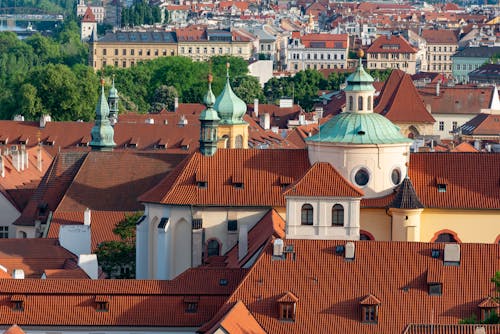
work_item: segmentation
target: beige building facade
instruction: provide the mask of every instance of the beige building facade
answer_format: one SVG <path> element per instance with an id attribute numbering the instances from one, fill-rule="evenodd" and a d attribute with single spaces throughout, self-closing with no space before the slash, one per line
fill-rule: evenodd
<path id="1" fill-rule="evenodd" d="M 456 52 L 458 48 L 458 41 L 455 32 L 450 30 L 424 30 L 422 33 L 422 37 L 427 41 L 427 67 L 422 70 L 429 72 L 435 72 L 442 73 L 449 77 L 452 75 L 452 57 Z"/>
<path id="2" fill-rule="evenodd" d="M 409 74 L 416 74 L 416 51 L 402 36 L 381 36 L 375 40 L 367 51 L 367 68 L 380 70 L 391 69 L 400 69 Z"/>

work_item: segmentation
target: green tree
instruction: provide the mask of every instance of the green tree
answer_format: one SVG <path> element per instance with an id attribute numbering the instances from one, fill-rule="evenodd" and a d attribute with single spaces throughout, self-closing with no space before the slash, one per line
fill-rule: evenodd
<path id="1" fill-rule="evenodd" d="M 260 101 L 266 100 L 261 87 L 259 81 L 256 77 L 250 76 L 240 76 L 242 77 L 237 77 L 233 79 L 231 84 L 234 91 L 236 95 L 248 104 L 253 103 L 256 98 Z"/>
<path id="2" fill-rule="evenodd" d="M 162 85 L 157 87 L 154 93 L 152 101 L 151 106 L 150 112 L 159 112 L 164 109 L 168 111 L 173 111 L 174 109 L 175 99 L 178 98 L 178 93 L 174 86 L 170 86 Z"/>
<path id="3" fill-rule="evenodd" d="M 42 113 L 42 103 L 40 99 L 37 94 L 37 90 L 32 84 L 26 83 L 21 86 L 18 93 L 19 112 L 23 115 L 28 119 L 32 119 L 39 118 Z"/>
<path id="4" fill-rule="evenodd" d="M 138 212 L 130 215 L 126 215 L 124 219 L 117 224 L 113 231 L 114 234 L 118 236 L 121 239 L 117 241 L 106 241 L 99 244 L 95 252 L 97 255 L 100 266 L 109 278 L 117 278 L 121 279 L 128 278 L 135 278 L 135 255 L 136 251 L 135 246 L 135 231 L 136 223 L 142 215 L 142 212 Z"/>
<path id="5" fill-rule="evenodd" d="M 25 41 L 28 45 L 32 47 L 33 51 L 37 58 L 37 64 L 58 63 L 60 59 L 60 51 L 59 46 L 56 42 L 49 38 L 43 36 L 38 33 L 29 37 Z"/>

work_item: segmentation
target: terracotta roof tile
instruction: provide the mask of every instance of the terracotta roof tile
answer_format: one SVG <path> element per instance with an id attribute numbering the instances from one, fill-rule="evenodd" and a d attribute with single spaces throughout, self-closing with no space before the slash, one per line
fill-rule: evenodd
<path id="1" fill-rule="evenodd" d="M 363 191 L 352 184 L 341 175 L 330 163 L 318 162 L 309 168 L 302 177 L 297 180 L 294 184 L 290 185 L 284 193 L 285 196 L 299 196 L 342 197 L 361 197 L 364 195 Z"/>
<path id="2" fill-rule="evenodd" d="M 82 18 L 82 22 L 97 22 L 95 16 L 92 11 L 91 7 L 89 5 L 86 10 Z"/>
<path id="3" fill-rule="evenodd" d="M 489 296 L 481 302 L 478 306 L 478 307 L 483 308 L 496 308 L 500 306 L 500 305 L 495 299 L 490 296 Z"/>
<path id="4" fill-rule="evenodd" d="M 402 333 L 409 323 L 429 323 L 429 313 L 421 310 L 433 310 L 433 324 L 452 324 L 479 311 L 478 306 L 484 298 L 494 292 L 495 287 L 490 280 L 498 269 L 500 244 L 461 244 L 461 260 L 459 266 L 445 266 L 442 260 L 431 257 L 431 250 L 436 248 L 443 251 L 444 244 L 395 242 L 355 241 L 355 260 L 346 262 L 344 256 L 335 254 L 336 245 L 345 245 L 345 241 L 307 240 L 293 240 L 296 259 L 276 260 L 272 258 L 272 244 L 268 247 L 227 303 L 232 303 L 241 300 L 265 331 L 269 333 L 316 333 L 318 328 L 334 328 L 337 333 Z M 288 290 L 298 297 L 295 322 L 279 321 L 277 300 Z M 378 324 L 366 324 L 361 321 L 361 301 L 370 293 L 380 301 Z M 443 275 L 442 296 L 429 296 L 426 275 L 429 266 L 434 265 L 442 267 Z"/>
<path id="5" fill-rule="evenodd" d="M 491 334 L 495 334 L 500 332 L 500 325 L 486 324 L 438 324 L 428 323 L 426 324 L 410 324 L 404 332 L 403 334 L 430 334 L 428 333 L 437 334 L 476 334 L 480 333 Z"/>
<path id="6" fill-rule="evenodd" d="M 500 136 L 500 114 L 496 114 L 480 113 L 460 127 L 457 131 L 463 135 L 482 136 Z"/>
<path id="7" fill-rule="evenodd" d="M 461 143 L 451 150 L 451 152 L 463 152 L 476 153 L 479 151 L 476 149 L 470 144 L 466 142 L 463 142 Z M 500 129 L 499 130 L 500 132 Z"/>
<path id="8" fill-rule="evenodd" d="M 181 165 L 154 188 L 139 198 L 139 201 L 169 204 L 190 205 L 194 203 L 198 205 L 247 206 L 258 206 L 285 207 L 285 199 L 282 193 L 282 185 L 278 183 L 281 175 L 291 176 L 295 181 L 309 166 L 309 162 L 306 150 L 259 150 L 253 149 L 241 150 L 219 149 L 214 156 L 208 157 L 198 153 L 193 154 Z M 206 188 L 199 188 L 195 182 L 196 174 L 200 170 L 210 171 Z M 237 174 L 243 175 L 244 180 L 252 180 L 252 182 L 247 182 L 241 187 L 236 187 L 230 182 L 232 177 Z"/>
<path id="9" fill-rule="evenodd" d="M 481 109 L 485 109 L 489 108 L 489 104 L 493 91 L 493 87 L 480 87 L 461 85 L 463 86 L 457 85 L 453 87 L 445 87 L 441 86 L 439 96 L 436 95 L 436 89 L 435 85 L 428 85 L 425 87 L 417 89 L 423 99 L 426 106 L 429 105 L 433 114 L 476 114 L 480 113 Z"/>
<path id="10" fill-rule="evenodd" d="M 452 30 L 442 29 L 436 30 L 424 29 L 422 32 L 422 37 L 426 40 L 428 44 L 456 44 L 458 43 L 457 36 L 456 32 Z"/>
<path id="11" fill-rule="evenodd" d="M 301 36 L 301 43 L 307 48 L 329 48 L 344 49 L 348 47 L 348 34 L 340 34 L 318 33 L 312 33 Z"/>
<path id="12" fill-rule="evenodd" d="M 227 333 L 236 334 L 264 334 L 266 333 L 251 314 L 245 305 L 240 300 L 229 307 L 221 309 L 225 312 L 215 315 L 217 320 L 214 325 L 212 322 L 208 322 L 209 327 L 205 325 L 197 331 L 202 333 L 211 334 L 217 333 L 217 330 L 222 329 Z"/>
<path id="13" fill-rule="evenodd" d="M 381 302 L 378 298 L 371 294 L 370 294 L 365 297 L 358 303 L 361 305 L 377 305 L 381 304 Z"/>
<path id="14" fill-rule="evenodd" d="M 416 53 L 417 51 L 401 36 L 381 36 L 374 40 L 368 49 L 366 53 Z"/>
<path id="15" fill-rule="evenodd" d="M 13 325 L 3 332 L 3 334 L 25 334 L 25 332 L 18 326 L 14 324 L 15 325 Z"/>
<path id="16" fill-rule="evenodd" d="M 44 272 L 46 279 L 87 279 L 90 277 L 81 269 L 75 269 L 71 270 L 65 269 L 46 269 Z"/>

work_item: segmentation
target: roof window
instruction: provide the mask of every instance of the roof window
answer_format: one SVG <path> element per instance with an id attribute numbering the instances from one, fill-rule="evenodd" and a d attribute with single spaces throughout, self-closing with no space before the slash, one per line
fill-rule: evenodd
<path id="1" fill-rule="evenodd" d="M 197 313 L 199 300 L 201 298 L 198 296 L 187 296 L 184 298 L 185 308 L 185 312 L 188 313 Z"/>
<path id="2" fill-rule="evenodd" d="M 362 322 L 368 324 L 378 324 L 379 307 L 381 303 L 380 300 L 371 294 L 370 294 L 360 301 L 360 303 L 362 311 Z"/>
<path id="3" fill-rule="evenodd" d="M 95 299 L 96 307 L 96 311 L 101 312 L 108 312 L 109 310 L 109 297 L 105 296 L 96 296 Z"/>
<path id="4" fill-rule="evenodd" d="M 287 292 L 278 300 L 279 316 L 279 320 L 284 321 L 294 322 L 296 318 L 296 309 L 298 298 L 291 292 Z"/>
<path id="5" fill-rule="evenodd" d="M 13 295 L 11 298 L 12 306 L 12 310 L 21 312 L 24 311 L 24 306 L 25 296 L 21 295 Z"/>

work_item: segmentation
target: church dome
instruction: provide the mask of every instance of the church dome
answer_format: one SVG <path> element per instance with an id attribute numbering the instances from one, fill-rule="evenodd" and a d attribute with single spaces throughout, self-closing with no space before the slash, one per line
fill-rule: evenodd
<path id="1" fill-rule="evenodd" d="M 239 124 L 246 123 L 243 121 L 243 117 L 247 110 L 246 103 L 237 96 L 233 91 L 230 84 L 229 79 L 229 75 L 228 73 L 225 86 L 221 94 L 217 98 L 215 102 L 214 107 L 217 111 L 221 120 L 220 124 Z"/>
<path id="2" fill-rule="evenodd" d="M 315 142 L 353 144 L 385 144 L 408 143 L 413 142 L 401 134 L 398 127 L 382 115 L 375 113 L 362 114 L 358 113 L 342 113 L 337 115 L 320 127 L 320 131 L 317 134 L 305 139 L 309 142 Z"/>

